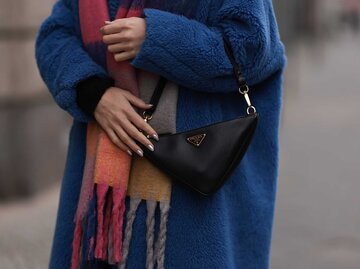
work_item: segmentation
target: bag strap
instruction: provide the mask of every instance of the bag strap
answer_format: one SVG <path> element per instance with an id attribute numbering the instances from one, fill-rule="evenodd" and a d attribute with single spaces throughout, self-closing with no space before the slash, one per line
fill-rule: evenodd
<path id="1" fill-rule="evenodd" d="M 152 95 L 149 103 L 154 105 L 151 108 L 144 110 L 143 115 L 145 121 L 150 120 L 152 117 L 152 115 L 156 109 L 157 106 L 162 93 L 168 80 L 164 77 L 161 76 Z"/>
<path id="2" fill-rule="evenodd" d="M 243 75 L 242 74 L 241 70 L 234 57 L 231 47 L 228 43 L 228 41 L 224 38 L 223 37 L 224 46 L 225 50 L 232 65 L 235 76 L 236 76 L 239 87 L 243 87 L 246 86 L 246 81 Z"/>
<path id="3" fill-rule="evenodd" d="M 256 108 L 251 104 L 250 99 L 248 94 L 249 88 L 239 66 L 236 61 L 234 57 L 233 52 L 230 45 L 229 45 L 227 40 L 223 36 L 223 42 L 225 50 L 230 61 L 233 67 L 233 70 L 238 83 L 239 89 L 238 88 L 239 93 L 243 95 L 248 105 L 247 110 L 247 114 L 256 114 Z M 168 80 L 161 76 L 151 97 L 150 102 L 153 106 L 143 112 L 143 116 L 145 121 L 151 120 L 153 112 L 155 111 L 162 93 Z"/>
<path id="4" fill-rule="evenodd" d="M 233 53 L 231 47 L 226 39 L 223 37 L 224 44 L 225 50 L 232 64 L 234 73 L 237 79 L 238 86 L 239 86 L 238 90 L 241 95 L 243 95 L 247 104 L 247 113 L 248 115 L 252 114 L 256 114 L 256 109 L 251 103 L 250 98 L 248 94 L 249 90 L 249 86 L 248 86 L 239 66 L 236 61 Z"/>

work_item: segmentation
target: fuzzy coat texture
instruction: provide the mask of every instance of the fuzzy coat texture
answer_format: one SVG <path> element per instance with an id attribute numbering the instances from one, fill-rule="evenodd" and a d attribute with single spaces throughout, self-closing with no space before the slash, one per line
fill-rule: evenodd
<path id="1" fill-rule="evenodd" d="M 167 226 L 167 237 L 165 259 L 165 268 L 208 268 L 265 269 L 269 267 L 270 249 L 278 171 L 278 133 L 282 102 L 282 75 L 286 61 L 283 44 L 280 39 L 271 0 L 198 0 L 193 18 L 162 10 L 145 8 L 144 12 L 147 25 L 146 37 L 139 53 L 130 63 L 136 67 L 159 74 L 180 85 L 177 105 L 176 124 L 177 132 L 183 131 L 244 115 L 246 107 L 243 97 L 239 94 L 231 64 L 223 47 L 222 34 L 230 41 L 236 58 L 251 88 L 250 96 L 260 115 L 258 127 L 251 144 L 242 161 L 222 188 L 211 197 L 202 197 L 176 184 L 173 187 L 170 213 Z M 93 61 L 84 50 L 80 36 L 77 1 L 57 0 L 51 14 L 41 25 L 36 42 L 36 58 L 40 73 L 58 105 L 69 113 L 74 119 L 70 133 L 67 160 L 62 183 L 55 230 L 49 266 L 50 269 L 61 269 L 70 268 L 72 239 L 74 226 L 73 219 L 79 196 L 85 155 L 86 127 L 88 122 L 95 119 L 81 111 L 76 102 L 75 84 L 92 75 L 106 76 L 104 69 Z M 127 269 L 144 268 L 146 244 L 145 205 L 141 203 L 135 222 Z"/>

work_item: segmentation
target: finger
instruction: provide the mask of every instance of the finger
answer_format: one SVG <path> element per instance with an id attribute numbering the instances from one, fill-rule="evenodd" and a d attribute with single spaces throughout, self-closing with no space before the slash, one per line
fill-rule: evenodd
<path id="1" fill-rule="evenodd" d="M 134 56 L 135 54 L 133 49 L 131 47 L 130 49 L 122 52 L 116 53 L 114 55 L 114 60 L 118 62 L 123 61 L 134 58 Z"/>
<path id="2" fill-rule="evenodd" d="M 109 44 L 118 43 L 131 40 L 131 37 L 128 32 L 130 31 L 122 31 L 120 32 L 119 32 L 111 34 L 107 34 L 103 35 L 102 39 L 104 43 Z"/>
<path id="3" fill-rule="evenodd" d="M 130 43 L 128 42 L 123 42 L 119 43 L 116 43 L 108 45 L 108 51 L 109 51 L 113 53 L 118 53 L 124 51 L 130 50 L 132 47 Z"/>
<path id="4" fill-rule="evenodd" d="M 134 139 L 138 141 L 153 151 L 154 150 L 154 146 L 152 142 L 148 139 L 147 139 L 145 135 L 138 130 L 131 122 L 127 120 L 127 121 L 123 123 L 124 130 L 125 128 L 127 132 L 133 139 Z"/>
<path id="5" fill-rule="evenodd" d="M 124 151 L 126 151 L 131 157 L 132 153 L 129 147 L 124 143 L 123 143 L 112 129 L 111 129 L 106 130 L 106 131 L 111 141 L 121 149 Z"/>
<path id="6" fill-rule="evenodd" d="M 148 109 L 152 107 L 154 105 L 145 103 L 142 99 L 136 96 L 130 92 L 125 90 L 124 93 L 125 96 L 130 103 L 135 106 L 144 109 Z"/>
<path id="7" fill-rule="evenodd" d="M 123 24 L 122 20 L 115 20 L 117 21 L 107 22 L 105 20 L 106 25 L 100 28 L 101 33 L 105 35 L 113 34 L 116 33 L 120 32 L 123 28 Z"/>
<path id="8" fill-rule="evenodd" d="M 149 123 L 145 122 L 143 118 L 138 114 L 136 112 L 134 113 L 130 113 L 132 114 L 128 115 L 129 119 L 136 127 L 144 132 L 157 140 L 158 140 L 158 136 L 157 132 L 153 129 Z"/>
<path id="9" fill-rule="evenodd" d="M 114 126 L 114 130 L 116 134 L 123 143 L 126 144 L 126 145 L 140 156 L 142 157 L 143 156 L 143 152 L 142 150 L 125 131 L 122 127 L 123 126 Z"/>

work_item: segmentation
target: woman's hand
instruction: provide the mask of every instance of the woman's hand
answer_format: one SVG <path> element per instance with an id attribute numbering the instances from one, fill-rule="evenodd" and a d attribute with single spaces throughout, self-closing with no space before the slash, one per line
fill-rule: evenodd
<path id="1" fill-rule="evenodd" d="M 138 130 L 143 130 L 143 131 L 158 140 L 158 136 L 154 129 L 136 112 L 132 105 L 136 106 L 143 109 L 147 109 L 151 107 L 141 99 L 135 96 L 128 91 L 114 87 L 110 87 L 104 94 L 100 100 L 95 110 L 94 115 L 97 121 L 102 127 L 108 135 L 114 144 L 118 145 L 122 149 L 126 151 L 131 155 L 131 149 L 143 157 L 142 149 L 135 143 L 134 138 L 152 150 L 154 150 L 154 146 L 147 137 Z M 113 22 L 105 21 L 106 25 L 99 30 L 103 35 L 103 42 L 108 45 L 108 50 L 114 54 L 114 59 L 118 62 L 134 58 L 137 54 L 145 37 L 146 24 L 145 19 L 138 17 L 132 17 L 114 20 Z"/>
<path id="2" fill-rule="evenodd" d="M 108 45 L 108 50 L 115 55 L 114 56 L 115 61 L 122 61 L 134 58 L 140 50 L 141 45 L 145 38 L 146 27 L 146 23 L 145 19 L 138 17 L 131 17 L 127 18 L 117 19 L 111 22 L 104 22 L 107 24 L 101 28 L 100 31 L 103 35 L 103 42 Z"/>
<path id="3" fill-rule="evenodd" d="M 151 107 L 151 105 L 146 103 L 141 99 L 137 97 L 130 92 L 116 87 L 108 88 L 97 105 L 94 114 L 97 121 L 110 138 L 112 142 L 118 146 L 118 147 L 132 155 L 131 149 L 136 152 L 141 156 L 143 156 L 143 152 L 139 146 L 135 143 L 134 138 L 146 146 L 151 150 L 154 150 L 154 146 L 146 136 L 138 130 L 139 129 L 143 131 L 158 140 L 158 136 L 155 130 L 137 113 L 132 105 L 143 109 L 147 109 Z"/>

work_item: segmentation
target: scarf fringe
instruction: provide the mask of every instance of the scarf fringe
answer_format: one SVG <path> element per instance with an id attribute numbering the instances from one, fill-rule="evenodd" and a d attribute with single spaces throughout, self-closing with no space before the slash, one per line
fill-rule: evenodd
<path id="1" fill-rule="evenodd" d="M 106 195 L 109 189 L 109 186 L 105 184 L 97 184 L 96 193 L 98 199 L 97 208 L 97 225 L 98 223 L 96 238 L 95 257 L 99 259 L 104 259 L 104 255 L 105 253 L 103 252 L 104 248 L 103 246 L 104 244 L 104 235 L 103 237 L 104 231 L 104 211 L 106 199 Z"/>
<path id="2" fill-rule="evenodd" d="M 126 216 L 127 220 L 125 230 L 124 240 L 123 245 L 123 258 L 119 266 L 119 269 L 125 269 L 125 267 L 129 251 L 129 248 L 132 235 L 133 225 L 134 219 L 135 221 L 136 213 L 137 209 L 142 199 L 138 198 L 130 197 L 130 202 L 129 209 Z"/>
<path id="3" fill-rule="evenodd" d="M 99 184 L 94 184 L 86 214 L 81 218 L 76 218 L 72 248 L 71 269 L 87 269 L 92 260 L 96 263 L 106 262 L 113 265 L 118 264 L 118 269 L 125 269 L 129 253 L 129 249 L 133 230 L 133 224 L 136 217 L 137 210 L 142 200 L 142 198 L 130 197 L 130 202 L 129 209 L 126 215 L 126 223 L 124 235 L 124 240 L 122 240 L 123 224 L 123 214 L 125 210 L 125 202 L 126 192 L 120 189 Z M 146 224 L 147 228 L 146 237 L 147 250 L 146 251 L 146 269 L 154 269 L 157 263 L 157 269 L 164 269 L 166 233 L 166 225 L 170 208 L 169 201 L 158 202 L 153 200 L 146 200 L 147 211 Z M 155 214 L 158 204 L 160 209 L 160 221 L 158 235 L 155 243 Z"/>
<path id="4" fill-rule="evenodd" d="M 147 227 L 146 238 L 147 246 L 146 265 L 146 269 L 152 269 L 154 266 L 154 258 L 153 260 L 154 254 L 154 248 L 153 250 L 154 238 L 155 218 L 155 212 L 157 204 L 157 201 L 146 200 L 147 210 L 147 214 L 146 223 Z"/>
<path id="5" fill-rule="evenodd" d="M 123 220 L 123 216 L 125 209 L 125 203 L 126 191 L 118 188 L 114 188 L 113 191 L 113 196 L 112 194 L 114 204 L 112 210 L 112 231 L 113 253 L 112 260 L 116 263 L 120 262 L 122 257 L 122 234 Z"/>
<path id="6" fill-rule="evenodd" d="M 156 259 L 157 267 L 159 269 L 164 269 L 165 251 L 166 236 L 167 228 L 167 224 L 170 207 L 169 203 L 161 200 L 160 205 L 160 226 L 157 241 L 155 247 L 155 254 L 154 258 Z"/>

